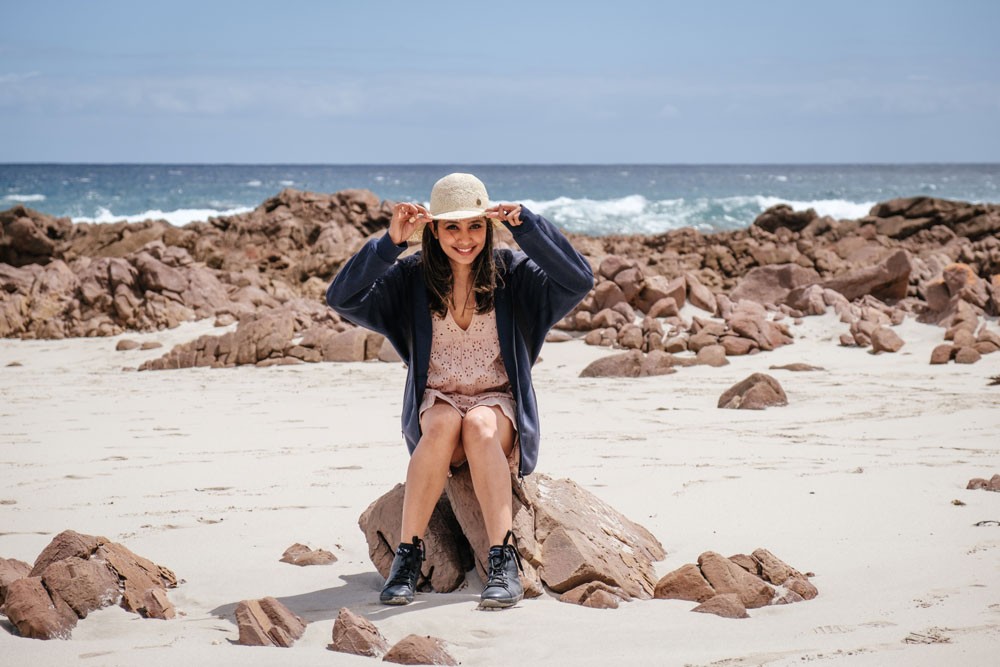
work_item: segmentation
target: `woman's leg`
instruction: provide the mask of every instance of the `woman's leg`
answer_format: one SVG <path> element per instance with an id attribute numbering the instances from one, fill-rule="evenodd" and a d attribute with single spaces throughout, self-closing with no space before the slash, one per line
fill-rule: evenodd
<path id="1" fill-rule="evenodd" d="M 501 545 L 512 525 L 512 493 L 509 467 L 507 457 L 513 449 L 515 430 L 512 424 L 498 406 L 478 406 L 468 411 L 461 424 L 461 439 L 465 457 L 468 461 L 475 492 L 483 514 L 486 531 L 491 545 Z"/>
<path id="2" fill-rule="evenodd" d="M 456 409 L 444 402 L 438 401 L 421 415 L 422 436 L 409 461 L 405 486 L 400 540 L 407 543 L 415 536 L 422 539 L 430 518 L 446 482 L 450 464 L 459 445 L 462 429 L 462 417 Z"/>

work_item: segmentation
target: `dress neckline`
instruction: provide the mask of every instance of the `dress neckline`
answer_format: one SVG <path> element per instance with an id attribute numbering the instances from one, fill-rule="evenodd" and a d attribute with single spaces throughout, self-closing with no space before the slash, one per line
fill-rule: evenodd
<path id="1" fill-rule="evenodd" d="M 467 328 L 462 328 L 458 323 L 453 314 L 451 309 L 447 307 L 446 312 L 446 317 L 449 317 L 456 328 L 463 333 L 468 333 L 472 328 L 472 326 L 477 316 L 477 312 L 474 309 L 470 320 Z"/>

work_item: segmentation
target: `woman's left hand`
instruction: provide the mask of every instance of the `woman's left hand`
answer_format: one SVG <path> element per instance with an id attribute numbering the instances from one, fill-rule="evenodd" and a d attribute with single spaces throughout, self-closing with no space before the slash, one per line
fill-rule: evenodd
<path id="1" fill-rule="evenodd" d="M 487 218 L 504 222 L 514 227 L 521 225 L 522 222 L 520 218 L 521 208 L 519 204 L 500 203 L 484 212 Z"/>

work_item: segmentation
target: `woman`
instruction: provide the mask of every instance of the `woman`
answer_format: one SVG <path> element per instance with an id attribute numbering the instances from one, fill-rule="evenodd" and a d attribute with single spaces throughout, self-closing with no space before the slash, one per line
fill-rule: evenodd
<path id="1" fill-rule="evenodd" d="M 518 204 L 491 204 L 485 186 L 474 175 L 457 173 L 441 178 L 432 189 L 429 210 L 412 202 L 396 204 L 387 234 L 367 242 L 343 267 L 327 290 L 327 303 L 348 320 L 385 335 L 408 365 L 402 417 L 403 435 L 411 454 L 406 479 L 400 539 L 412 539 L 399 545 L 380 600 L 387 605 L 412 602 L 423 556 L 422 537 L 451 469 L 468 463 L 491 545 L 487 580 L 480 602 L 484 608 L 513 607 L 523 596 L 517 569 L 520 561 L 511 539 L 512 507 L 510 473 L 529 474 L 535 469 L 539 442 L 538 413 L 530 374 L 548 330 L 575 307 L 594 285 L 591 266 L 549 222 Z M 493 223 L 507 226 L 524 252 L 493 249 Z M 397 261 L 407 242 L 422 227 L 422 252 Z"/>

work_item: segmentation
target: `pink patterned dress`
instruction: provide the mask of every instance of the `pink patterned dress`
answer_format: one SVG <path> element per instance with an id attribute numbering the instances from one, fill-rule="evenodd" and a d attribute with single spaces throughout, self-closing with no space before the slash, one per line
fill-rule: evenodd
<path id="1" fill-rule="evenodd" d="M 495 311 L 482 314 L 475 313 L 467 330 L 462 330 L 448 310 L 443 318 L 432 313 L 432 343 L 427 383 L 420 409 L 420 415 L 439 400 L 451 405 L 464 417 L 469 410 L 477 406 L 497 406 L 516 428 L 516 410 L 508 378 L 500 352 Z M 509 457 L 513 472 L 517 472 L 519 455 L 515 429 L 515 445 Z"/>

